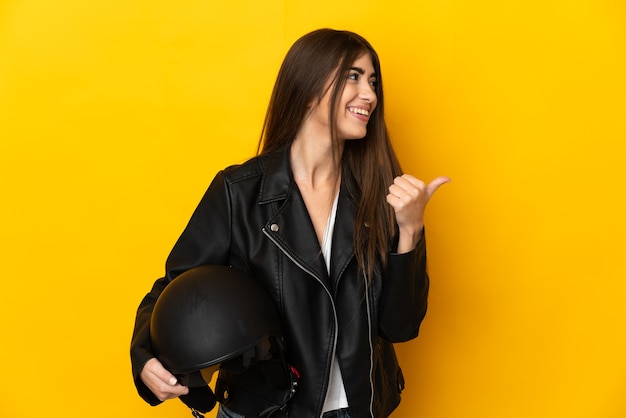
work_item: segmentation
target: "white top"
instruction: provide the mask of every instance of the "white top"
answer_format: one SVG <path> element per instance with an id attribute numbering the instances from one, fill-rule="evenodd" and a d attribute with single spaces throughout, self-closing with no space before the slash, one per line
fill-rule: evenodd
<path id="1" fill-rule="evenodd" d="M 337 361 L 337 357 L 335 354 L 331 367 L 330 379 L 323 410 L 325 412 L 348 407 L 348 402 L 340 368 Z M 338 193 L 334 201 L 333 206 L 326 225 L 321 246 L 323 256 L 325 260 L 328 271 L 330 275 L 330 263 L 332 243 L 332 239 L 334 228 L 338 202 Z"/>

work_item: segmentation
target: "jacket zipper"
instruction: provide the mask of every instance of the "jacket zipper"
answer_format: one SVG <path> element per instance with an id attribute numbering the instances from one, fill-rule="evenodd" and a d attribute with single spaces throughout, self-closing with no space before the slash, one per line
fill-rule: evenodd
<path id="1" fill-rule="evenodd" d="M 336 309 L 332 295 L 330 291 L 319 277 L 314 272 L 303 265 L 298 261 L 277 241 L 269 234 L 264 227 L 262 231 L 288 258 L 302 270 L 312 277 L 322 286 L 329 297 L 333 309 L 334 327 L 334 333 L 333 347 L 331 361 L 334 361 L 336 354 L 338 321 Z M 330 376 L 330 368 L 327 371 L 328 376 Z M 326 384 L 325 393 L 328 389 L 327 382 Z M 322 417 L 323 413 L 320 413 L 320 418 Z M 368 304 L 368 313 L 369 311 L 369 301 Z M 371 372 L 370 374 L 370 382 L 371 380 Z M 368 316 L 368 322 L 369 320 L 369 314 Z M 371 342 L 371 335 L 370 340 Z"/>

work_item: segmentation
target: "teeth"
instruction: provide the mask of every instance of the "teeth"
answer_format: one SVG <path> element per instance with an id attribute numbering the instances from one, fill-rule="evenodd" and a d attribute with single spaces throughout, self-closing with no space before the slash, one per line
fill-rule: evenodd
<path id="1" fill-rule="evenodd" d="M 365 109 L 351 107 L 349 110 L 350 112 L 358 114 L 365 116 L 369 116 L 369 111 Z"/>

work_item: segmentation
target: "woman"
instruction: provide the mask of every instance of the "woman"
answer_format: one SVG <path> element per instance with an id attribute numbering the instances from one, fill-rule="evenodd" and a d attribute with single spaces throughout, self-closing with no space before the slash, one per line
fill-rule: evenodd
<path id="1" fill-rule="evenodd" d="M 159 294 L 170 281 L 189 268 L 209 264 L 230 265 L 250 274 L 267 289 L 282 316 L 288 360 L 301 374 L 298 390 L 283 414 L 292 417 L 387 417 L 398 406 L 404 381 L 391 343 L 415 339 L 426 310 L 429 281 L 426 271 L 426 251 L 423 233 L 424 211 L 430 196 L 449 179 L 441 176 L 427 185 L 411 176 L 402 174 L 385 126 L 381 72 L 377 54 L 365 39 L 352 32 L 321 29 L 303 36 L 291 47 L 280 69 L 267 112 L 258 155 L 242 165 L 230 167 L 217 174 L 167 260 L 165 277 L 158 279 L 139 307 L 131 349 L 135 382 L 142 397 L 152 404 L 186 394 L 189 389 L 179 384 L 151 352 L 149 332 L 150 312 Z M 218 417 L 241 416 L 221 406 Z"/>

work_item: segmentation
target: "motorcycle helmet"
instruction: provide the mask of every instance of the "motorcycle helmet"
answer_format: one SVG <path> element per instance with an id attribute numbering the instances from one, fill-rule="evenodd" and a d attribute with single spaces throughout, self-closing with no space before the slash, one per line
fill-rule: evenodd
<path id="1" fill-rule="evenodd" d="M 153 351 L 164 367 L 177 377 L 180 383 L 190 388 L 189 394 L 181 396 L 181 400 L 190 407 L 196 417 L 202 412 L 210 411 L 218 400 L 240 413 L 253 416 L 267 416 L 284 407 L 295 391 L 298 373 L 285 362 L 281 322 L 277 309 L 272 300 L 261 285 L 249 276 L 231 267 L 212 265 L 195 267 L 181 274 L 168 284 L 155 303 L 150 322 L 150 334 Z M 253 387 L 244 387 L 246 391 L 259 392 L 258 402 L 251 402 L 248 396 L 244 405 L 237 405 L 236 392 L 235 381 L 253 382 Z M 218 369 L 225 379 L 218 378 L 218 393 L 217 400 L 209 386 L 212 373 Z"/>

